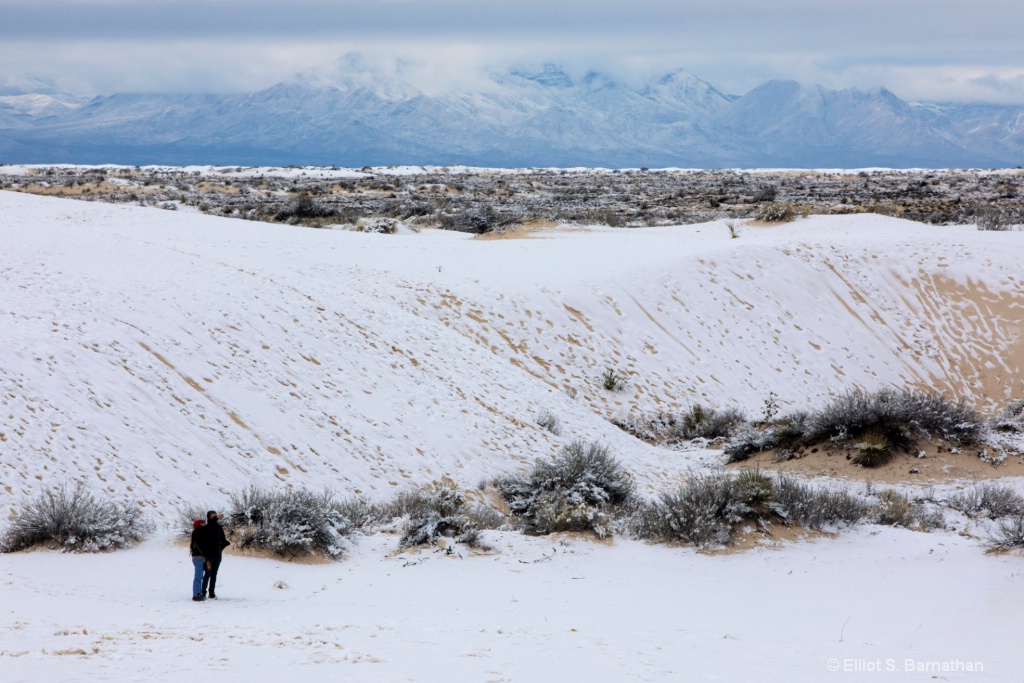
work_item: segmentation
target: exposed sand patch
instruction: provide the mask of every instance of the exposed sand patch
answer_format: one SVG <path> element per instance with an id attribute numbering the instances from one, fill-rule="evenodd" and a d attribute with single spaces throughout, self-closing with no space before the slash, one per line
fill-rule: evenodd
<path id="1" fill-rule="evenodd" d="M 243 549 L 238 547 L 233 543 L 223 552 L 227 556 L 233 556 L 266 559 L 292 564 L 309 565 L 317 565 L 330 564 L 335 561 L 320 554 L 309 555 L 305 554 L 292 557 L 286 557 L 265 549 L 247 548 Z"/>
<path id="2" fill-rule="evenodd" d="M 105 181 L 86 181 L 73 185 L 56 185 L 30 184 L 16 188 L 10 188 L 14 191 L 46 196 L 79 197 L 89 195 L 116 194 L 120 193 L 127 194 L 133 193 L 139 195 L 154 192 L 157 188 L 149 188 L 132 185 L 119 185 Z"/>
<path id="3" fill-rule="evenodd" d="M 476 239 L 488 241 L 512 239 L 534 239 L 539 237 L 538 233 L 546 231 L 552 231 L 558 228 L 558 224 L 548 220 L 542 219 L 535 219 L 504 228 L 478 236 Z"/>
<path id="4" fill-rule="evenodd" d="M 852 449 L 838 448 L 830 450 L 820 447 L 803 450 L 801 457 L 782 462 L 776 461 L 777 451 L 769 450 L 758 454 L 745 461 L 728 465 L 727 469 L 755 469 L 784 472 L 809 477 L 825 477 L 876 483 L 940 483 L 955 480 L 981 481 L 1009 477 L 1024 476 L 1024 454 L 1010 454 L 1002 463 L 995 465 L 983 461 L 980 456 L 983 452 L 990 456 L 995 455 L 991 447 L 977 445 L 963 448 L 956 452 L 947 445 L 937 443 L 920 446 L 916 451 L 923 452 L 925 457 L 921 458 L 914 454 L 899 454 L 888 464 L 875 468 L 868 468 L 855 464 L 849 459 L 854 453 Z"/>
<path id="5" fill-rule="evenodd" d="M 1024 376 L 1024 286 L 1015 291 L 993 291 L 982 282 L 970 279 L 965 282 L 956 281 L 939 274 L 921 271 L 910 283 L 901 282 L 914 297 L 904 302 L 933 333 L 940 350 L 930 355 L 942 368 L 941 374 L 932 375 L 927 385 L 919 388 L 943 391 L 955 398 L 965 400 L 983 410 L 991 410 L 1000 407 L 1024 389 L 1020 378 Z"/>
<path id="6" fill-rule="evenodd" d="M 743 552 L 760 547 L 776 547 L 781 548 L 784 544 L 826 538 L 835 538 L 836 534 L 814 530 L 795 525 L 786 525 L 779 523 L 765 523 L 760 525 L 751 521 L 742 523 L 734 532 L 732 540 L 728 546 L 704 548 L 697 551 L 702 554 L 709 555 L 728 555 Z"/>

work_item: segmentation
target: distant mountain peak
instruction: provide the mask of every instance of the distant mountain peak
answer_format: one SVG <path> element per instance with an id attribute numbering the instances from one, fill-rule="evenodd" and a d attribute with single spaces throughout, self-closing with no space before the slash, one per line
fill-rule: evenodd
<path id="1" fill-rule="evenodd" d="M 531 69 L 521 68 L 512 70 L 510 74 L 526 80 L 531 81 L 548 88 L 558 88 L 567 89 L 573 87 L 574 83 L 572 79 L 561 66 L 553 63 L 544 63 L 537 69 Z"/>
<path id="2" fill-rule="evenodd" d="M 459 86 L 431 90 L 439 79 L 422 65 L 349 53 L 327 72 L 300 75 L 259 92 L 239 95 L 114 95 L 97 98 L 82 106 L 55 93 L 45 82 L 2 81 L 0 93 L 0 159 L 19 163 L 316 164 L 353 166 L 403 164 L 462 164 L 482 166 L 725 167 L 1016 166 L 1024 156 L 1024 107 L 997 105 L 910 105 L 885 88 L 837 90 L 780 79 L 766 82 L 742 96 L 726 95 L 682 68 L 659 75 L 638 86 L 597 70 L 575 72 L 552 62 L 464 75 Z"/>
<path id="3" fill-rule="evenodd" d="M 284 83 L 308 90 L 336 90 L 344 92 L 369 92 L 384 100 L 399 101 L 410 99 L 420 94 L 419 90 L 403 78 L 404 72 L 409 68 L 405 61 L 374 61 L 360 53 L 350 52 L 339 58 L 331 70 L 321 73 L 298 74 Z"/>

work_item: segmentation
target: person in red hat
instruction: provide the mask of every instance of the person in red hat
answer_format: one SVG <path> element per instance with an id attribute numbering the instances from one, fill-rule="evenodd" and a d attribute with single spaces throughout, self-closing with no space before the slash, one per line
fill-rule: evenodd
<path id="1" fill-rule="evenodd" d="M 206 542 L 205 537 L 205 520 L 194 520 L 193 527 L 193 531 L 191 535 L 190 552 L 194 568 L 194 575 L 192 589 L 193 596 L 192 601 L 201 601 L 205 600 L 204 592 L 202 586 L 206 564 L 206 558 L 203 548 Z"/>

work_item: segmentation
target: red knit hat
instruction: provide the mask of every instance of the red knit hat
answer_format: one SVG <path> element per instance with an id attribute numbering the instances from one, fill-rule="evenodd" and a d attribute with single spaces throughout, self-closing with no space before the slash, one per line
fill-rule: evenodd
<path id="1" fill-rule="evenodd" d="M 204 520 L 195 520 L 193 526 L 194 530 L 200 527 L 204 522 Z"/>

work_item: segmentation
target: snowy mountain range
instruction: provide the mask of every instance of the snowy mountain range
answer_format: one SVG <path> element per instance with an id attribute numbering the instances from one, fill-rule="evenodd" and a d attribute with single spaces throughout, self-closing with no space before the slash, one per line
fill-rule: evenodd
<path id="1" fill-rule="evenodd" d="M 1024 106 L 906 102 L 889 91 L 834 90 L 787 81 L 770 81 L 741 96 L 727 95 L 693 75 L 678 70 L 636 86 L 593 71 L 576 77 L 557 65 L 493 72 L 479 85 L 429 94 L 398 75 L 381 73 L 354 57 L 330 80 L 297 77 L 255 93 L 228 95 L 117 94 L 84 100 L 34 81 L 0 84 L 0 161 L 11 163 L 57 163 L 329 165 L 456 164 L 502 167 L 541 166 L 667 167 L 1017 167 L 1024 159 Z"/>

